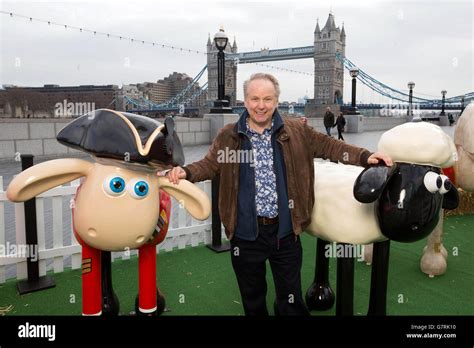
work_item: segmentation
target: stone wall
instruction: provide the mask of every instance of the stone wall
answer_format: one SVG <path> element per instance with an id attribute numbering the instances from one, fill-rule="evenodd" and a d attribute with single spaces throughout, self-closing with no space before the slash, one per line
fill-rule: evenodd
<path id="1" fill-rule="evenodd" d="M 25 154 L 32 154 L 36 156 L 43 156 L 66 155 L 70 153 L 78 153 L 79 151 L 69 148 L 58 143 L 56 137 L 59 131 L 69 123 L 73 119 L 0 119 L 0 159 L 14 159 L 16 153 Z M 202 119 L 192 119 L 176 117 L 176 129 L 183 146 L 210 144 L 210 120 Z"/>
<path id="2" fill-rule="evenodd" d="M 59 131 L 71 121 L 71 119 L 0 119 L 0 159 L 14 159 L 16 154 L 32 154 L 36 156 L 61 156 L 79 152 L 58 143 L 55 138 Z M 237 120 L 238 115 L 226 115 L 222 117 L 230 118 L 219 123 L 215 115 L 206 115 L 206 118 L 193 118 L 175 117 L 176 130 L 183 146 L 203 145 L 210 144 L 217 131 L 216 127 L 221 127 L 226 123 Z M 405 122 L 406 118 L 380 117 L 358 117 L 356 121 L 348 120 L 347 132 L 358 132 L 382 130 L 387 130 Z M 308 118 L 308 124 L 321 132 L 325 132 L 322 118 Z M 357 122 L 357 127 L 353 126 L 351 122 Z"/>
<path id="3" fill-rule="evenodd" d="M 399 118 L 395 117 L 365 117 L 361 115 L 354 116 L 350 115 L 345 115 L 346 121 L 346 132 L 353 133 L 360 133 L 366 131 L 374 131 L 387 130 L 404 123 L 408 121 L 403 117 Z M 325 133 L 323 118 L 317 117 L 319 118 L 308 118 L 308 124 L 316 129 L 321 132 Z M 358 123 L 351 127 L 351 122 L 356 122 Z M 355 117 L 357 120 L 351 120 L 351 117 Z"/>
<path id="4" fill-rule="evenodd" d="M 197 145 L 210 144 L 211 141 L 210 120 L 199 118 L 193 118 L 175 117 L 176 126 L 176 130 L 183 146 Z M 163 122 L 163 119 L 158 119 L 158 121 Z"/>
<path id="5" fill-rule="evenodd" d="M 345 115 L 346 121 L 346 132 L 351 133 L 360 133 L 368 131 L 376 131 L 387 130 L 404 123 L 408 120 L 404 117 L 365 117 L 362 115 Z"/>
<path id="6" fill-rule="evenodd" d="M 58 143 L 55 138 L 58 133 L 64 126 L 68 124 L 68 120 L 38 119 L 0 119 L 0 159 L 14 159 L 16 153 L 25 154 L 32 154 L 36 156 L 61 155 L 77 152 L 77 151 L 66 147 Z"/>
<path id="7" fill-rule="evenodd" d="M 364 127 L 363 131 L 372 131 L 387 130 L 399 125 L 407 122 L 407 119 L 404 117 L 364 117 Z"/>

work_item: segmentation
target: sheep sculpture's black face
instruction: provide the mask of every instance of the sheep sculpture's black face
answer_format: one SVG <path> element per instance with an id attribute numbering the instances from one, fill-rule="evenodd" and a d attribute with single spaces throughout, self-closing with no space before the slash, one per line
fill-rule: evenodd
<path id="1" fill-rule="evenodd" d="M 378 166 L 365 169 L 356 180 L 354 187 L 354 198 L 363 203 L 375 202 L 376 214 L 382 234 L 392 240 L 400 242 L 413 242 L 422 239 L 432 232 L 438 222 L 440 209 L 454 209 L 458 206 L 459 200 L 456 188 L 452 185 L 447 177 L 441 174 L 440 169 L 436 167 L 405 163 L 398 163 L 392 167 Z"/>

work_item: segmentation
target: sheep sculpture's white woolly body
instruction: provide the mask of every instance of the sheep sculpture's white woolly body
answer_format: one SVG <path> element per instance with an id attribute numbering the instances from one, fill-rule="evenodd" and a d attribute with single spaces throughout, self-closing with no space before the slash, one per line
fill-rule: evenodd
<path id="1" fill-rule="evenodd" d="M 315 182 L 314 186 L 315 200 L 312 215 L 312 222 L 306 232 L 325 240 L 343 243 L 360 244 L 366 244 L 386 240 L 381 232 L 375 217 L 375 208 L 374 203 L 366 204 L 359 203 L 353 196 L 353 188 L 355 180 L 362 171 L 362 167 L 332 163 L 325 161 L 315 161 Z M 438 126 L 424 122 L 402 124 L 384 133 L 381 138 L 378 145 L 379 150 L 391 156 L 394 161 L 445 168 L 453 165 L 456 158 L 456 151 L 454 143 L 448 135 Z"/>
<path id="2" fill-rule="evenodd" d="M 353 188 L 355 180 L 363 169 L 362 167 L 339 164 L 323 161 L 315 161 L 315 182 L 314 186 L 315 196 L 315 203 L 312 215 L 312 222 L 306 232 L 325 240 L 343 243 L 358 244 L 366 244 L 387 239 L 382 234 L 375 218 L 374 204 L 363 204 L 357 201 L 353 195 Z"/>
<path id="3" fill-rule="evenodd" d="M 457 157 L 456 148 L 453 141 L 439 126 L 425 122 L 409 122 L 390 129 L 383 134 L 378 144 L 378 151 L 383 152 L 391 156 L 394 162 L 401 162 L 432 166 L 442 168 L 446 168 L 454 165 Z"/>

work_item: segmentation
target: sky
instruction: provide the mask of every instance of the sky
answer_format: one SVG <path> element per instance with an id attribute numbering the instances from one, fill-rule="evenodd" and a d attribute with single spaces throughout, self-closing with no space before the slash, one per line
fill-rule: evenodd
<path id="1" fill-rule="evenodd" d="M 209 34 L 213 37 L 222 24 L 232 43 L 236 37 L 239 52 L 258 50 L 264 47 L 272 49 L 313 45 L 315 24 L 318 19 L 321 27 L 326 23 L 329 12 L 334 14 L 337 27 L 344 23 L 346 34 L 346 57 L 371 76 L 391 87 L 406 91 L 408 81 L 415 81 L 415 96 L 439 98 L 441 89 L 448 90 L 447 97 L 474 91 L 474 6 L 472 0 L 454 0 L 446 1 L 426 0 L 398 1 L 384 0 L 294 1 L 200 0 L 147 1 L 97 0 L 47 1 L 0 0 L 0 10 L 53 22 L 204 52 Z M 205 55 L 105 37 L 72 29 L 0 14 L 0 84 L 12 84 L 21 86 L 107 84 L 120 85 L 161 79 L 176 71 L 195 76 L 206 63 Z M 314 77 L 276 69 L 284 68 L 313 74 L 314 63 L 312 59 L 266 62 L 273 68 L 252 64 L 238 65 L 238 98 L 243 100 L 242 83 L 254 72 L 270 72 L 280 80 L 281 92 L 280 101 L 295 101 L 307 94 L 311 99 L 314 94 Z M 362 85 L 358 90 L 358 100 L 378 103 L 386 100 Z M 350 102 L 350 76 L 345 71 L 344 101 Z"/>

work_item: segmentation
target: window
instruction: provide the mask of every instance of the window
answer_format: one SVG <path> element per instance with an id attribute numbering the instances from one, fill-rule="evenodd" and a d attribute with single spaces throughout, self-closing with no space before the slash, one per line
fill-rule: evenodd
<path id="1" fill-rule="evenodd" d="M 329 98 L 329 87 L 320 87 L 318 91 L 318 98 Z"/>
<path id="2" fill-rule="evenodd" d="M 318 77 L 318 81 L 321 82 L 330 82 L 330 76 L 325 75 L 321 75 L 319 76 Z"/>

